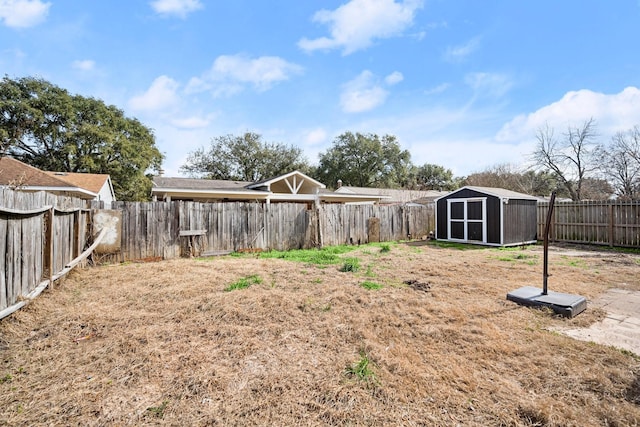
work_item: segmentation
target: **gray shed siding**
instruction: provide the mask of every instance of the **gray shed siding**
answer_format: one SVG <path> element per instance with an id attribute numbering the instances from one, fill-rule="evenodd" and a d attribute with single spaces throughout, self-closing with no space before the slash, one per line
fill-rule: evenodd
<path id="1" fill-rule="evenodd" d="M 504 226 L 504 240 L 503 244 L 507 245 L 533 241 L 537 240 L 537 214 L 536 210 L 537 202 L 530 200 L 515 200 L 511 199 L 504 207 L 504 213 L 505 217 Z"/>

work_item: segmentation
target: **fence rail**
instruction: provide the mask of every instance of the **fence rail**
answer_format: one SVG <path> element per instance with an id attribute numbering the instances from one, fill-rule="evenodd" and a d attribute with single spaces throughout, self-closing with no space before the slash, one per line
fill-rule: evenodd
<path id="1" fill-rule="evenodd" d="M 55 275 L 64 269 L 72 259 L 79 256 L 85 246 L 88 236 L 90 211 L 86 208 L 86 202 L 82 200 L 43 192 L 29 193 L 0 188 L 0 319 L 24 305 L 24 299 L 36 296 L 43 289 L 42 282 L 51 283 Z"/>
<path id="2" fill-rule="evenodd" d="M 552 241 L 593 244 L 626 247 L 640 247 L 640 202 L 606 201 L 593 201 L 588 202 L 561 202 L 555 204 L 550 235 Z M 546 214 L 549 208 L 549 203 L 538 203 L 538 236 L 543 236 Z"/>

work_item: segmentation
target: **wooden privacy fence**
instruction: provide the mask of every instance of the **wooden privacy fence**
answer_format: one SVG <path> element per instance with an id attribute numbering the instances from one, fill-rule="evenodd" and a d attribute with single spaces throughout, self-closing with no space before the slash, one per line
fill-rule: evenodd
<path id="1" fill-rule="evenodd" d="M 270 204 L 237 202 L 206 203 L 174 201 L 170 202 L 113 202 L 111 208 L 122 212 L 122 235 L 120 253 L 102 256 L 105 261 L 149 260 L 176 258 L 188 250 L 188 255 L 229 251 L 282 250 L 344 244 L 363 244 L 369 242 L 369 218 L 379 218 L 379 241 L 399 240 L 426 235 L 435 228 L 433 206 L 389 206 L 328 204 L 309 210 L 305 204 L 293 203 L 274 203 Z"/>
<path id="2" fill-rule="evenodd" d="M 590 201 L 588 202 L 561 202 L 555 204 L 550 235 L 551 240 L 564 242 L 581 243 L 626 247 L 640 247 L 640 202 L 608 201 Z M 546 216 L 549 206 L 548 202 L 538 202 L 538 236 L 543 236 Z"/>
<path id="3" fill-rule="evenodd" d="M 29 193 L 0 188 L 0 319 L 25 305 L 25 301 L 35 297 L 43 290 L 70 269 L 70 263 L 81 255 L 87 241 L 90 211 L 85 208 L 86 202 L 82 200 L 43 192 Z"/>

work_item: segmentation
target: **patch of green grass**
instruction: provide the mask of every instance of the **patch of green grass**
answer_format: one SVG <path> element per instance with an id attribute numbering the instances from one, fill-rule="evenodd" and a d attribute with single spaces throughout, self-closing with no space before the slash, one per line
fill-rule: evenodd
<path id="1" fill-rule="evenodd" d="M 376 277 L 376 275 L 373 271 L 373 265 L 368 263 L 366 272 L 363 274 L 367 277 Z"/>
<path id="2" fill-rule="evenodd" d="M 631 351 L 626 349 L 618 348 L 618 349 L 623 355 L 631 357 L 636 360 L 640 361 L 640 355 L 638 355 L 635 353 Z"/>
<path id="3" fill-rule="evenodd" d="M 586 269 L 588 267 L 585 261 L 584 261 L 580 259 L 575 259 L 577 260 L 570 260 L 567 265 L 578 268 L 584 268 Z"/>
<path id="4" fill-rule="evenodd" d="M 516 253 L 514 252 L 509 252 L 504 256 L 498 256 L 497 259 L 501 261 L 506 261 L 508 262 L 520 260 L 531 260 L 536 258 L 536 256 L 534 255 L 529 254 L 521 252 Z M 535 262 L 534 260 L 533 264 L 528 263 L 532 265 L 536 263 Z"/>
<path id="5" fill-rule="evenodd" d="M 468 244 L 455 242 L 443 241 L 435 240 L 427 241 L 427 245 L 437 248 L 446 248 L 462 250 L 485 250 L 488 248 L 483 246 L 479 245 Z"/>
<path id="6" fill-rule="evenodd" d="M 4 377 L 0 378 L 0 384 L 6 383 L 7 382 L 11 382 L 13 378 L 12 377 L 10 374 L 6 374 Z"/>
<path id="7" fill-rule="evenodd" d="M 257 275 L 252 275 L 240 279 L 237 281 L 227 286 L 227 287 L 223 290 L 227 292 L 235 290 L 242 289 L 246 288 L 254 284 L 262 283 L 262 279 Z"/>
<path id="8" fill-rule="evenodd" d="M 340 269 L 341 272 L 356 272 L 360 269 L 359 263 L 359 259 L 357 258 L 348 258 L 346 259 L 345 259 L 343 264 L 341 268 Z"/>
<path id="9" fill-rule="evenodd" d="M 350 252 L 358 248 L 354 246 L 340 245 L 338 246 L 333 246 L 320 249 L 302 249 L 286 251 L 270 251 L 260 253 L 260 258 L 274 258 L 319 265 L 323 265 L 338 264 L 341 259 L 339 255 Z"/>
<path id="10" fill-rule="evenodd" d="M 365 281 L 361 283 L 360 282 L 360 286 L 368 290 L 378 290 L 383 288 L 383 285 L 370 281 Z"/>
<path id="11" fill-rule="evenodd" d="M 346 367 L 345 374 L 349 377 L 365 383 L 369 386 L 376 386 L 378 383 L 374 370 L 375 364 L 364 350 L 360 350 L 359 355 L 360 355 L 360 359 L 354 363 Z"/>
<path id="12" fill-rule="evenodd" d="M 159 418 L 163 418 L 164 414 L 164 410 L 165 411 L 168 404 L 168 400 L 164 400 L 159 406 L 153 407 L 148 407 L 147 410 L 149 413 L 155 417 Z"/>

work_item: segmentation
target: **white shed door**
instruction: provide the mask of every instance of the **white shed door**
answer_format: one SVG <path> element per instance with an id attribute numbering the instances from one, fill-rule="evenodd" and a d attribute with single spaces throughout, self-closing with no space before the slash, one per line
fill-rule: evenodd
<path id="1" fill-rule="evenodd" d="M 486 243 L 486 198 L 478 198 L 476 199 L 452 199 L 448 200 L 448 231 L 449 239 L 465 241 L 474 241 Z"/>

